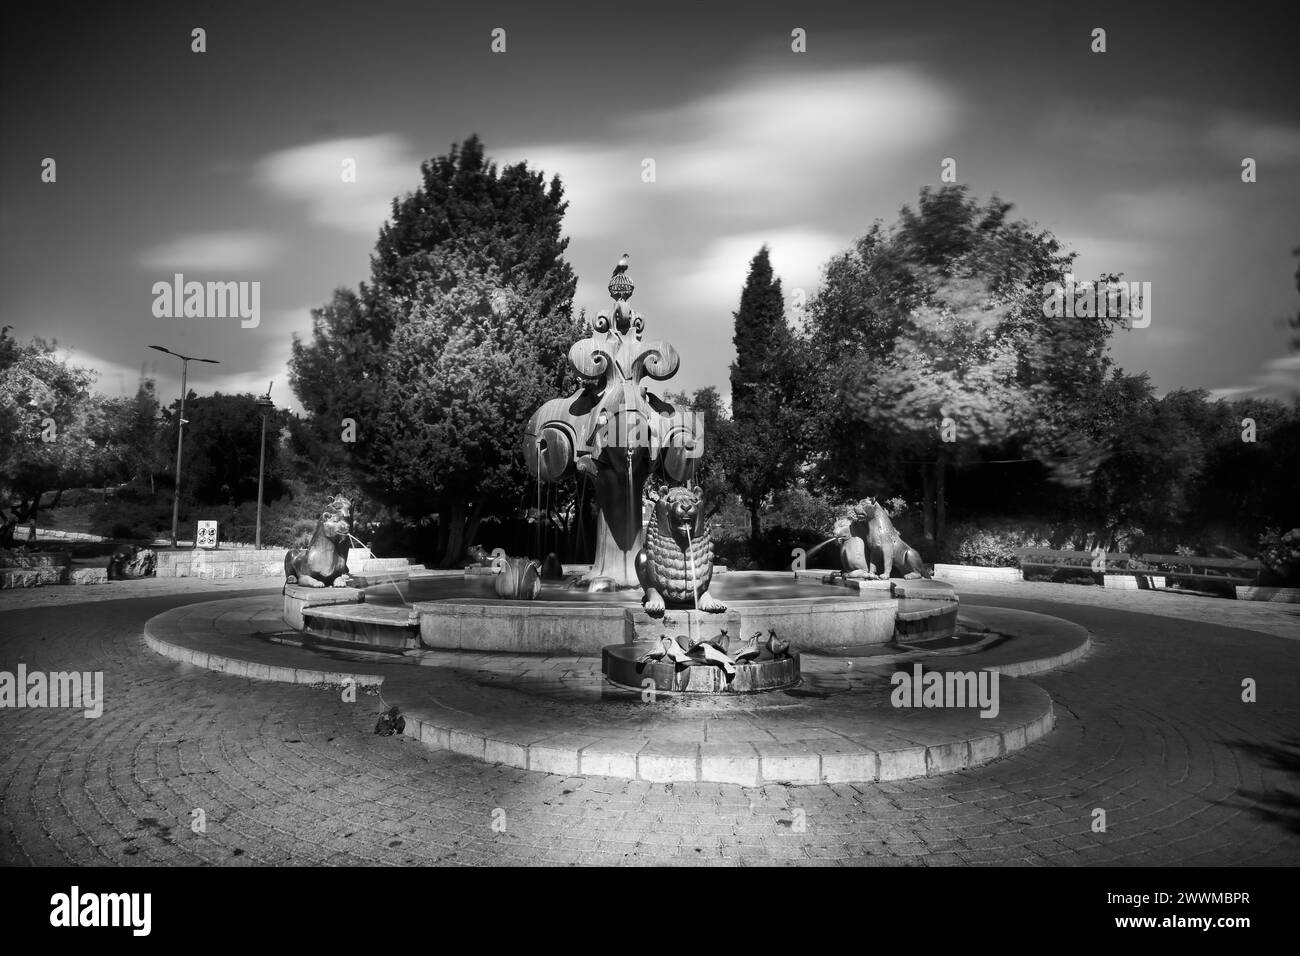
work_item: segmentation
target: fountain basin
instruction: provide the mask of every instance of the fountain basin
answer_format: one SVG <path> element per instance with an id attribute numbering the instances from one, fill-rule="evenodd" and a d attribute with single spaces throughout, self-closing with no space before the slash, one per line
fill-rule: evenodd
<path id="1" fill-rule="evenodd" d="M 412 605 L 418 614 L 421 646 L 432 649 L 502 651 L 517 653 L 567 653 L 596 656 L 610 643 L 629 645 L 674 622 L 698 614 L 701 619 L 724 627 L 736 638 L 771 632 L 805 650 L 888 642 L 894 638 L 896 602 L 890 598 L 868 599 L 818 596 L 771 601 L 739 601 L 730 603 L 725 614 L 710 615 L 700 612 L 668 611 L 663 618 L 651 618 L 639 604 L 549 601 L 518 601 L 449 599 Z"/>
<path id="2" fill-rule="evenodd" d="M 653 681 L 652 687 L 657 692 L 676 693 L 737 694 L 754 693 L 793 686 L 800 681 L 800 663 L 798 654 L 737 665 L 733 679 L 728 682 L 722 669 L 715 666 L 690 666 L 679 668 L 670 662 L 650 661 L 641 665 L 637 663 L 644 654 L 656 647 L 655 642 L 638 642 L 630 645 L 611 645 L 602 649 L 602 672 L 608 680 L 617 685 L 640 691 L 647 690 L 646 680 Z"/>
<path id="3" fill-rule="evenodd" d="M 736 639 L 775 634 L 799 650 L 815 652 L 942 636 L 954 632 L 959 604 L 950 589 L 922 582 L 877 582 L 868 588 L 836 586 L 774 572 L 731 572 L 714 580 L 709 592 L 729 606 L 720 615 L 673 609 L 654 619 L 641 607 L 639 590 L 589 593 L 561 582 L 545 582 L 536 600 L 505 600 L 495 596 L 490 575 L 443 576 L 388 583 L 360 591 L 349 588 L 312 589 L 289 585 L 284 593 L 285 621 L 298 630 L 309 629 L 318 640 L 402 653 L 418 649 L 599 656 L 607 645 L 652 640 L 694 621 L 699 626 L 723 630 Z"/>

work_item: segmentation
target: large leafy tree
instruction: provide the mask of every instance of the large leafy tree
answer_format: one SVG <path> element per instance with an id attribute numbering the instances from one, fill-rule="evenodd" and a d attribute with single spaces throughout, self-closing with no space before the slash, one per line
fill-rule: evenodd
<path id="1" fill-rule="evenodd" d="M 154 380 L 143 380 L 134 396 L 102 399 L 92 438 L 103 457 L 104 479 L 146 485 L 154 492 L 156 475 L 173 467 L 166 433 L 162 425 Z"/>
<path id="2" fill-rule="evenodd" d="M 808 342 L 822 381 L 815 470 L 821 484 L 836 493 L 885 495 L 907 481 L 913 462 L 922 464 L 922 496 L 927 534 L 941 543 L 944 531 L 944 481 L 950 467 L 995 451 L 1044 458 L 1064 456 L 1108 370 L 1107 343 L 1115 323 L 1108 319 L 1050 318 L 1043 313 L 1044 286 L 1063 281 L 1072 259 L 1049 233 L 1009 218 L 1010 204 L 995 198 L 981 205 L 960 185 L 922 190 L 916 210 L 904 206 L 898 222 L 887 231 L 879 222 L 851 248 L 828 263 L 825 284 L 811 304 Z"/>
<path id="3" fill-rule="evenodd" d="M 99 406 L 89 391 L 97 373 L 71 364 L 57 355 L 54 344 L 37 338 L 24 345 L 12 339 L 6 328 L 0 331 L 0 509 L 8 513 L 0 515 L 0 546 L 11 546 L 16 525 L 27 521 L 34 532 L 43 494 L 54 491 L 56 504 L 60 493 L 96 477 L 102 458 L 94 440 Z"/>
<path id="4" fill-rule="evenodd" d="M 749 511 L 751 541 L 756 541 L 760 531 L 760 509 L 768 496 L 791 486 L 798 476 L 804 453 L 805 418 L 800 400 L 806 385 L 803 355 L 785 318 L 781 281 L 774 274 L 766 244 L 753 257 L 738 309 L 734 314 L 734 344 L 737 356 L 730 369 L 732 416 L 720 451 L 727 480 Z"/>
<path id="5" fill-rule="evenodd" d="M 330 303 L 315 312 L 311 342 L 294 342 L 290 382 L 306 408 L 314 414 L 321 438 L 340 439 L 346 418 L 355 423 L 355 441 L 345 443 L 350 467 L 363 489 L 416 524 L 437 523 L 442 564 L 451 565 L 474 538 L 481 518 L 515 509 L 527 484 L 518 447 L 522 427 L 535 407 L 568 385 L 564 355 L 580 331 L 571 311 L 576 279 L 563 254 L 568 242 L 560 234 L 566 205 L 558 176 L 548 183 L 523 163 L 500 169 L 488 160 L 475 136 L 424 164 L 416 191 L 393 202 L 391 220 L 382 227 L 371 262 L 371 280 L 356 292 L 338 289 Z"/>
<path id="6" fill-rule="evenodd" d="M 262 418 L 256 395 L 215 393 L 201 398 L 191 390 L 185 405 L 186 419 L 182 471 L 182 495 L 200 505 L 222 505 L 256 500 L 259 464 L 262 444 Z M 264 501 L 271 502 L 285 491 L 284 477 L 281 473 L 279 434 L 286 412 L 279 410 L 269 414 L 265 446 Z M 169 410 L 163 433 L 174 436 L 179 405 L 178 399 Z"/>

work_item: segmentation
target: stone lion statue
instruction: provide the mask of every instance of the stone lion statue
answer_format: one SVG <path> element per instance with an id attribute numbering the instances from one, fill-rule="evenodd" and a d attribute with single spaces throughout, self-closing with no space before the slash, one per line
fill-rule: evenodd
<path id="1" fill-rule="evenodd" d="M 859 579 L 889 579 L 897 567 L 906 579 L 931 578 L 933 573 L 926 568 L 919 553 L 902 540 L 884 507 L 872 497 L 866 497 L 850 508 L 849 513 L 836 522 L 834 534 L 841 539 L 840 552 L 842 569 L 845 577 Z"/>
<path id="2" fill-rule="evenodd" d="M 350 533 L 352 510 L 350 502 L 342 496 L 337 496 L 329 504 L 316 523 L 308 548 L 288 550 L 285 557 L 286 582 L 314 588 L 346 586 L 348 582 L 347 569 L 347 557 L 350 545 Z"/>
<path id="3" fill-rule="evenodd" d="M 635 557 L 635 570 L 644 591 L 643 605 L 650 616 L 661 616 L 667 607 L 715 612 L 726 611 L 726 606 L 708 594 L 713 567 L 711 526 L 704 520 L 701 493 L 697 487 L 671 487 L 662 494 L 650 489 L 648 495 L 653 504 L 653 514 L 645 527 L 645 544 Z"/>

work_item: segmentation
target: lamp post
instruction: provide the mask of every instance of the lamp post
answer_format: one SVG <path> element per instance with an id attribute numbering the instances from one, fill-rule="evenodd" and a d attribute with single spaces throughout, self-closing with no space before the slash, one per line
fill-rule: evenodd
<path id="1" fill-rule="evenodd" d="M 150 345 L 149 348 L 172 355 L 182 359 L 181 401 L 178 417 L 178 431 L 174 497 L 171 535 L 173 548 L 177 548 L 177 534 L 179 507 L 180 479 L 180 471 L 182 456 L 183 428 L 185 421 L 183 417 L 187 386 L 187 374 L 188 362 L 192 360 L 214 364 L 219 364 L 219 360 L 185 356 L 158 345 Z"/>
<path id="2" fill-rule="evenodd" d="M 266 394 L 258 398 L 256 405 L 261 409 L 262 415 L 261 444 L 260 448 L 257 507 L 255 538 L 255 548 L 261 550 L 261 531 L 263 496 L 263 481 L 267 416 L 275 407 L 270 397 L 272 382 L 268 386 L 268 390 Z"/>

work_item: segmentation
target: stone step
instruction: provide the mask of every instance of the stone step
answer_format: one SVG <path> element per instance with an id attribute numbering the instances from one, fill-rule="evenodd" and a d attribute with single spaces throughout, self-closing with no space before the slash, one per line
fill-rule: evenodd
<path id="1" fill-rule="evenodd" d="M 904 598 L 896 600 L 897 610 L 895 622 L 895 639 L 914 640 L 954 634 L 960 605 L 955 599 Z"/>
<path id="2" fill-rule="evenodd" d="M 362 589 L 382 584 L 406 582 L 410 577 L 410 572 L 405 569 L 387 571 L 383 570 L 369 571 L 349 575 L 349 586 Z"/>
<path id="3" fill-rule="evenodd" d="M 331 644 L 355 645 L 373 649 L 400 653 L 419 648 L 419 634 L 418 617 L 412 609 L 359 604 L 355 605 L 337 605 L 303 608 L 302 615 L 305 627 L 304 640 L 310 644 L 312 636 Z"/>

